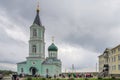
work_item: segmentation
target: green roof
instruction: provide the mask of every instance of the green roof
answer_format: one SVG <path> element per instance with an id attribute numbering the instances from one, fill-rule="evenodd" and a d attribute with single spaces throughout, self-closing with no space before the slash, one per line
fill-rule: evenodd
<path id="1" fill-rule="evenodd" d="M 48 48 L 48 51 L 58 51 L 58 49 L 53 42 Z"/>
<path id="2" fill-rule="evenodd" d="M 17 63 L 18 64 L 26 64 L 26 61 L 21 62 Z"/>

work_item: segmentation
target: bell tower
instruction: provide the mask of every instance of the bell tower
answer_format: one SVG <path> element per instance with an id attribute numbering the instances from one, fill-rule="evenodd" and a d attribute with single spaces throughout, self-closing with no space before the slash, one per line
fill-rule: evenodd
<path id="1" fill-rule="evenodd" d="M 36 16 L 33 23 L 30 27 L 30 33 L 29 48 L 29 57 L 36 57 L 43 58 L 44 60 L 45 56 L 45 48 L 44 35 L 45 29 L 41 22 L 39 14 L 40 10 L 39 7 L 39 3 L 37 6 L 36 12 Z"/>

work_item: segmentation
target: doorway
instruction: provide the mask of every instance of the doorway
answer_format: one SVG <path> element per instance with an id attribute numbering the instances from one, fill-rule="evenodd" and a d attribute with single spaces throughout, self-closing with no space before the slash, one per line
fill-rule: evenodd
<path id="1" fill-rule="evenodd" d="M 37 73 L 36 68 L 33 68 L 32 70 L 32 74 L 33 76 L 36 75 L 36 71 Z"/>
<path id="2" fill-rule="evenodd" d="M 32 67 L 31 66 L 30 71 L 32 74 L 32 76 L 35 76 L 37 71 L 38 70 L 34 67 Z"/>

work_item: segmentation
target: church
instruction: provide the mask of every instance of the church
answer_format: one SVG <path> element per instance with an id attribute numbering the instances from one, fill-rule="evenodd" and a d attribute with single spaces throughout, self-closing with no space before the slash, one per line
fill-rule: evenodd
<path id="1" fill-rule="evenodd" d="M 26 61 L 21 62 L 17 63 L 17 72 L 18 74 L 33 75 L 33 76 L 36 75 L 45 76 L 47 75 L 52 76 L 56 75 L 57 77 L 60 73 L 61 75 L 61 64 L 62 64 L 60 59 L 58 59 L 58 49 L 55 45 L 54 42 L 54 40 L 48 48 L 48 57 L 45 57 L 45 45 L 44 38 L 45 28 L 42 24 L 39 16 L 40 9 L 39 11 L 39 4 L 36 11 L 36 16 L 34 20 L 32 25 L 30 27 L 30 33 L 29 48 L 29 55 L 30 56 L 26 57 Z"/>

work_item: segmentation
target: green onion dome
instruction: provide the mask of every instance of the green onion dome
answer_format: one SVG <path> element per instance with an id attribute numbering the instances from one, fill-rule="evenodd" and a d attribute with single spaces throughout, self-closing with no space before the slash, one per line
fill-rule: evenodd
<path id="1" fill-rule="evenodd" d="M 48 51 L 58 51 L 58 49 L 53 42 L 48 48 Z"/>

